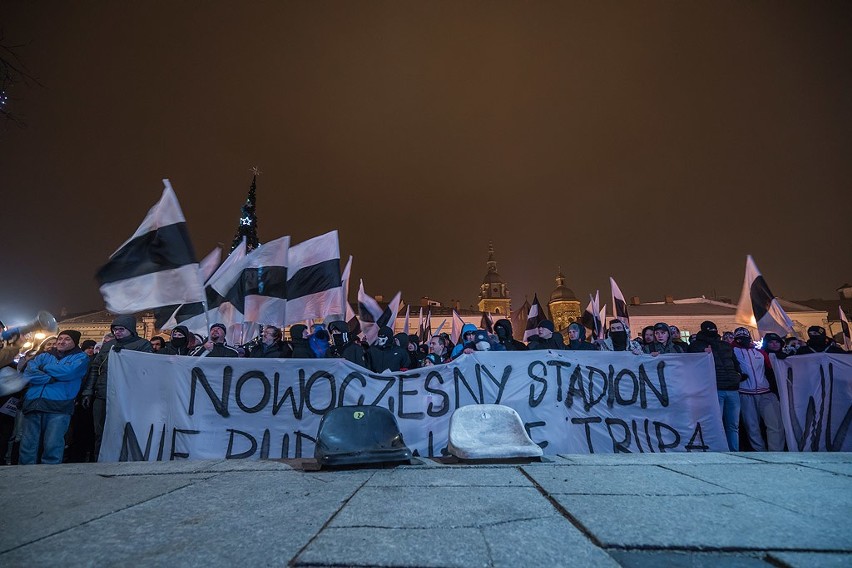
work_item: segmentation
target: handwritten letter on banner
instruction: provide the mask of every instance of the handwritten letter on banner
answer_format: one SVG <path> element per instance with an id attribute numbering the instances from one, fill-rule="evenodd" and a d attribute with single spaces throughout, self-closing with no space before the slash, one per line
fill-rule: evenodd
<path id="1" fill-rule="evenodd" d="M 726 446 L 716 391 L 713 358 L 709 354 L 638 356 L 627 353 L 548 351 L 487 353 L 464 356 L 450 364 L 398 373 L 375 374 L 340 359 L 300 360 L 194 358 L 122 351 L 111 355 L 106 426 L 99 461 L 192 459 L 312 457 L 321 416 L 329 409 L 341 405 L 369 404 L 388 408 L 395 416 L 407 445 L 420 456 L 431 457 L 445 455 L 450 415 L 459 406 L 480 403 L 500 403 L 518 411 L 532 439 L 548 454 L 633 452 L 724 451 Z"/>
<path id="2" fill-rule="evenodd" d="M 852 452 L 852 436 L 848 436 L 852 419 L 852 354 L 811 354 L 791 357 L 781 360 L 773 358 L 773 364 L 778 382 L 783 422 L 789 451 L 835 451 Z"/>

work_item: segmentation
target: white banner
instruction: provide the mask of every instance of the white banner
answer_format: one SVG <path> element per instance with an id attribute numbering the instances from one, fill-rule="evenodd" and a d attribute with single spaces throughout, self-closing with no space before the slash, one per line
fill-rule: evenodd
<path id="1" fill-rule="evenodd" d="M 848 354 L 823 354 L 798 355 L 782 359 L 772 358 L 778 383 L 783 422 L 789 451 L 835 451 L 852 452 L 852 436 L 847 436 L 852 420 L 852 357 Z"/>
<path id="2" fill-rule="evenodd" d="M 638 356 L 627 353 L 558 351 L 503 352 L 466 355 L 449 364 L 399 373 L 376 374 L 341 359 L 302 360 L 193 358 L 124 351 L 111 354 L 106 424 L 99 461 L 247 458 L 311 458 L 322 413 L 336 406 L 362 404 L 383 406 L 393 412 L 408 447 L 424 458 L 445 455 L 450 415 L 459 406 L 480 403 L 496 403 L 510 406 L 520 414 L 532 439 L 548 454 L 583 453 L 698 451 L 723 451 L 727 449 L 715 385 L 715 371 L 712 354 Z"/>

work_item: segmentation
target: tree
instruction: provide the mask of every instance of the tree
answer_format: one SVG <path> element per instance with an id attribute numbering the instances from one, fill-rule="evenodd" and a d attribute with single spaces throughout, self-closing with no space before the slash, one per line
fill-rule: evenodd
<path id="1" fill-rule="evenodd" d="M 17 52 L 21 45 L 8 45 L 4 34 L 0 31 L 0 118 L 13 122 L 21 126 L 25 126 L 21 116 L 12 111 L 9 104 L 12 90 L 19 85 L 41 85 L 38 81 L 32 76 L 20 59 Z"/>
<path id="2" fill-rule="evenodd" d="M 232 243 L 231 251 L 238 247 L 244 236 L 246 239 L 246 252 L 250 252 L 260 245 L 257 233 L 256 198 L 256 178 L 261 173 L 256 167 L 252 169 L 254 176 L 245 202 L 241 208 L 241 212 L 235 236 Z"/>

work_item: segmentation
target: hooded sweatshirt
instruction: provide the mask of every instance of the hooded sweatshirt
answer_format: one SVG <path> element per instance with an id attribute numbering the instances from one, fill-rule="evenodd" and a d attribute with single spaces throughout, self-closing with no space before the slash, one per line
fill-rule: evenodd
<path id="1" fill-rule="evenodd" d="M 573 341 L 570 340 L 566 348 L 569 350 L 597 350 L 594 345 L 585 341 L 586 337 L 586 327 L 580 324 L 576 322 L 569 324 L 569 331 L 572 329 L 578 329 L 579 332 L 578 339 Z"/>
<path id="2" fill-rule="evenodd" d="M 512 325 L 510 319 L 500 319 L 494 323 L 494 329 L 500 344 L 504 346 L 506 351 L 524 351 L 528 350 L 527 345 L 520 341 L 514 339 Z"/>

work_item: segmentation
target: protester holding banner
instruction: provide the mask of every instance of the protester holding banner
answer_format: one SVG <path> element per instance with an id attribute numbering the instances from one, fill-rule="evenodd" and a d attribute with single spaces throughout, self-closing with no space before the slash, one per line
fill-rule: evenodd
<path id="1" fill-rule="evenodd" d="M 717 392 L 722 414 L 722 418 L 729 451 L 739 451 L 739 441 L 740 399 L 738 391 L 742 376 L 731 345 L 720 338 L 716 324 L 711 321 L 703 321 L 699 332 L 689 346 L 689 353 L 712 353 L 714 360 Z"/>
<path id="2" fill-rule="evenodd" d="M 494 323 L 494 330 L 500 344 L 508 351 L 525 351 L 529 349 L 525 344 L 513 338 L 513 330 L 511 322 L 509 319 L 501 319 Z"/>
<path id="3" fill-rule="evenodd" d="M 559 334 L 554 333 L 554 325 L 552 321 L 545 319 L 540 322 L 537 331 L 537 335 L 530 335 L 528 345 L 529 350 L 564 350 L 565 346 Z"/>
<path id="4" fill-rule="evenodd" d="M 807 329 L 808 339 L 805 345 L 799 348 L 796 353 L 798 355 L 816 353 L 846 353 L 843 349 L 837 346 L 834 341 L 828 338 L 824 327 L 818 326 L 812 326 Z"/>
<path id="5" fill-rule="evenodd" d="M 577 322 L 572 322 L 568 327 L 568 332 L 569 342 L 567 345 L 567 350 L 586 350 L 593 351 L 597 350 L 594 345 L 586 341 L 586 330 L 585 326 Z"/>
<path id="6" fill-rule="evenodd" d="M 306 325 L 301 324 L 291 325 L 290 329 L 292 352 L 292 357 L 299 359 L 316 357 L 309 344 L 309 333 Z"/>
<path id="7" fill-rule="evenodd" d="M 106 418 L 106 405 L 109 355 L 114 351 L 119 353 L 122 349 L 152 353 L 153 351 L 150 342 L 143 338 L 139 337 L 136 331 L 136 318 L 131 315 L 120 315 L 113 320 L 110 329 L 114 339 L 104 344 L 89 366 L 89 371 L 82 392 L 84 408 L 92 407 L 95 432 L 95 455 L 98 455 L 102 439 L 104 426 Z"/>
<path id="8" fill-rule="evenodd" d="M 683 349 L 672 341 L 669 326 L 663 322 L 659 322 L 653 326 L 653 339 L 650 343 L 646 343 L 643 347 L 644 353 L 656 356 L 661 354 L 678 353 L 684 353 Z"/>
<path id="9" fill-rule="evenodd" d="M 766 353 L 754 347 L 749 330 L 739 326 L 734 332 L 735 344 L 733 351 L 744 379 L 739 388 L 742 421 L 747 433 L 749 442 L 755 451 L 784 451 L 784 433 L 781 418 L 781 413 L 776 380 Z M 767 438 L 765 443 L 761 433 L 760 426 L 761 419 L 765 425 Z"/>
<path id="10" fill-rule="evenodd" d="M 173 329 L 170 340 L 158 353 L 166 355 L 180 355 L 185 356 L 190 355 L 194 348 L 190 344 L 190 340 L 194 341 L 194 338 L 186 326 L 178 325 Z"/>
<path id="11" fill-rule="evenodd" d="M 438 363 L 444 363 L 449 359 L 447 341 L 444 334 L 439 334 L 432 337 L 429 342 L 429 355 L 435 355 L 438 359 Z"/>
<path id="12" fill-rule="evenodd" d="M 261 342 L 251 349 L 248 356 L 251 358 L 286 358 L 290 356 L 292 352 L 289 346 L 282 343 L 282 334 L 280 328 L 273 326 L 265 326 L 261 336 Z"/>
<path id="13" fill-rule="evenodd" d="M 192 352 L 192 356 L 199 357 L 238 357 L 239 355 L 236 349 L 226 345 L 226 337 L 227 331 L 225 325 L 221 323 L 214 323 L 210 329 L 208 340 L 198 347 Z"/>
<path id="14" fill-rule="evenodd" d="M 328 326 L 331 337 L 331 345 L 325 357 L 334 358 L 342 358 L 362 367 L 366 368 L 365 355 L 363 348 L 354 340 L 358 337 L 349 333 L 348 323 L 342 321 L 331 321 Z"/>
<path id="15" fill-rule="evenodd" d="M 24 397 L 23 412 L 23 433 L 20 450 L 20 464 L 36 464 L 41 449 L 41 464 L 61 464 L 65 446 L 65 437 L 74 409 L 74 403 L 89 364 L 89 357 L 79 348 L 80 332 L 75 330 L 65 330 L 58 334 L 54 348 L 35 357 L 24 372 L 24 377 L 30 385 Z"/>
<path id="16" fill-rule="evenodd" d="M 630 328 L 625 322 L 615 319 L 610 322 L 608 333 L 606 339 L 598 340 L 596 344 L 601 351 L 628 351 L 636 355 L 643 354 L 642 346 L 636 341 L 630 338 Z"/>
<path id="17" fill-rule="evenodd" d="M 409 358 L 407 352 L 394 342 L 393 331 L 389 326 L 384 326 L 379 329 L 377 338 L 375 343 L 370 346 L 367 356 L 369 367 L 372 371 L 379 373 L 389 370 L 393 372 L 401 370 L 404 366 L 408 364 Z"/>

